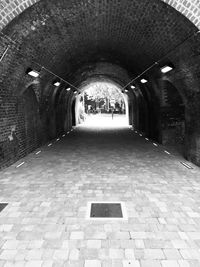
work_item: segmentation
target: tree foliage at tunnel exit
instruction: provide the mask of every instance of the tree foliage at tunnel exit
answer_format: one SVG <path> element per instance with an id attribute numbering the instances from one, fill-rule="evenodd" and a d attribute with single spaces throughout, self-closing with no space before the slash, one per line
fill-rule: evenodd
<path id="1" fill-rule="evenodd" d="M 106 98 L 110 100 L 112 99 L 116 102 L 119 102 L 124 101 L 122 93 L 114 86 L 109 84 L 103 83 L 98 83 L 88 88 L 85 92 L 89 98 L 96 101 L 97 100 L 104 99 Z"/>

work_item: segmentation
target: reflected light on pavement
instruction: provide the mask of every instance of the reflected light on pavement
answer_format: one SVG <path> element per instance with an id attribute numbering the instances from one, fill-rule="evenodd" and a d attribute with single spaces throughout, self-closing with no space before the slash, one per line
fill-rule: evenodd
<path id="1" fill-rule="evenodd" d="M 78 126 L 82 126 L 90 128 L 97 128 L 95 127 L 102 128 L 115 128 L 119 127 L 120 128 L 126 126 L 128 126 L 126 115 L 124 115 L 114 114 L 113 120 L 111 114 L 97 114 L 95 115 L 87 115 L 85 121 L 80 125 Z"/>

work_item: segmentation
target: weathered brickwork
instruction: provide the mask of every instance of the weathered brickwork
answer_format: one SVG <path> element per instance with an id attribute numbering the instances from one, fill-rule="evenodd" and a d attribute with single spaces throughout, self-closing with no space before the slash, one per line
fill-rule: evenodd
<path id="1" fill-rule="evenodd" d="M 40 0 L 8 0 L 10 1 L 5 0 L 1 0 L 0 3 L 0 29 L 2 29 L 13 19 L 21 13 L 26 9 L 31 6 L 37 2 L 42 1 Z M 159 0 L 166 3 L 174 8 L 185 16 L 193 23 L 199 28 L 200 28 L 200 4 L 199 0 L 169 0 Z M 95 2 L 94 0 L 94 4 L 96 4 Z"/>
<path id="2" fill-rule="evenodd" d="M 8 101 L 3 103 L 0 110 L 1 120 L 0 134 L 1 138 L 0 143 L 0 167 L 8 166 L 10 164 L 30 153 L 38 147 L 61 134 L 65 131 L 69 130 L 71 127 L 70 122 L 65 129 L 59 125 L 64 125 L 65 115 L 67 118 L 67 110 L 64 114 L 63 110 L 66 106 L 65 101 L 59 99 L 55 106 L 51 104 L 51 99 L 49 98 L 47 104 L 40 108 L 41 103 L 38 103 L 33 84 L 25 90 L 23 94 L 19 96 L 15 95 L 12 97 L 10 96 Z"/>
<path id="3" fill-rule="evenodd" d="M 174 145 L 183 144 L 184 140 L 185 132 L 185 110 L 183 101 L 180 94 L 179 93 L 175 86 L 167 80 L 163 80 L 160 85 L 161 93 L 160 110 L 161 116 L 160 120 L 161 124 L 161 130 L 160 139 L 161 143 L 165 145 L 168 144 Z"/>
<path id="4" fill-rule="evenodd" d="M 200 90 L 200 72 L 199 55 L 200 35 L 197 35 L 188 42 L 184 43 L 172 56 L 171 54 L 171 59 L 173 58 L 174 62 L 178 62 L 175 65 L 176 67 L 174 72 L 168 74 L 168 78 L 173 84 L 177 89 L 182 97 L 184 105 L 185 111 L 185 135 L 184 139 L 185 143 L 185 154 L 186 158 L 200 165 L 199 149 L 200 135 L 200 123 L 199 119 L 200 115 L 200 96 L 199 98 Z M 190 53 L 187 52 L 190 51 Z"/>
<path id="5" fill-rule="evenodd" d="M 15 46 L 10 46 L 1 66 L 0 95 L 0 168 L 5 167 L 28 154 L 40 146 L 53 138 L 57 137 L 58 133 L 56 126 L 56 110 L 57 106 L 60 106 L 59 100 L 55 105 L 52 95 L 54 91 L 54 86 L 46 82 L 53 79 L 52 76 L 48 75 L 41 76 L 40 79 L 34 79 L 25 74 L 26 68 L 32 64 L 29 58 L 25 58 L 20 54 L 19 54 Z M 1 47 L 4 52 L 6 42 L 6 38 L 1 38 Z"/>
<path id="6" fill-rule="evenodd" d="M 106 6 L 104 2 L 100 2 L 98 7 L 101 11 L 97 11 L 97 17 L 92 5 L 88 6 L 85 0 L 84 8 L 76 2 L 64 1 L 60 0 L 55 3 L 55 1 L 42 1 L 35 5 L 12 23 L 4 31 L 20 44 L 21 48 L 21 52 L 26 55 L 32 54 L 35 60 L 54 71 L 60 74 L 70 76 L 80 66 L 89 62 L 97 60 L 97 51 L 101 51 L 99 54 L 105 53 L 104 57 L 110 57 L 113 62 L 113 57 L 133 73 L 133 65 L 140 72 L 152 63 L 152 61 L 157 60 L 163 56 L 171 49 L 197 30 L 194 26 L 189 25 L 186 19 L 168 6 L 155 0 L 149 1 L 144 0 L 140 1 L 136 0 L 130 3 L 128 7 L 126 2 L 119 2 L 113 6 L 111 1 Z M 141 60 L 141 54 L 149 55 Z M 141 64 L 135 66 L 137 61 Z"/>
<path id="7" fill-rule="evenodd" d="M 158 135 L 158 139 L 161 143 L 179 146 L 182 142 L 185 146 L 181 149 L 188 160 L 190 160 L 200 166 L 200 153 L 199 149 L 200 137 L 200 125 L 199 121 L 200 113 L 200 100 L 199 96 L 200 92 L 200 72 L 199 55 L 200 35 L 198 34 L 182 44 L 171 52 L 163 61 L 163 65 L 166 62 L 174 62 L 174 70 L 162 76 L 160 70 L 156 67 L 154 67 L 148 76 L 149 80 L 153 82 L 150 85 L 154 87 L 154 91 L 160 99 L 159 105 L 161 106 L 157 108 L 158 117 L 153 117 L 158 120 L 158 124 L 160 127 Z M 145 104 L 140 112 L 144 117 L 149 116 L 151 108 L 147 108 L 146 113 L 144 110 Z"/>

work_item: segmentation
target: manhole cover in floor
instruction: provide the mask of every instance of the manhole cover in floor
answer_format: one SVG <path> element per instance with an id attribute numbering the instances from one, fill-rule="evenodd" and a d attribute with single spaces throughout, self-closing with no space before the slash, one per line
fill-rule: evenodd
<path id="1" fill-rule="evenodd" d="M 88 215 L 87 217 L 91 219 L 127 219 L 127 214 L 126 212 L 124 203 L 120 202 L 92 202 L 88 203 Z"/>
<path id="2" fill-rule="evenodd" d="M 9 204 L 7 203 L 0 203 L 0 212 Z"/>
<path id="3" fill-rule="evenodd" d="M 92 203 L 91 208 L 90 218 L 91 217 L 100 218 L 104 217 L 103 218 L 107 217 L 110 218 L 121 218 L 123 217 L 122 213 L 121 204 L 119 203 Z"/>

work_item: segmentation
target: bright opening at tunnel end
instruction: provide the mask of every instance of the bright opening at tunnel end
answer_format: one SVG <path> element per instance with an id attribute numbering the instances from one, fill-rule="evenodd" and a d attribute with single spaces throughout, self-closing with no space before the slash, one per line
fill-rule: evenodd
<path id="1" fill-rule="evenodd" d="M 115 84 L 108 82 L 96 81 L 98 82 L 93 82 L 86 85 L 81 88 L 81 93 L 76 99 L 76 117 L 77 125 L 83 125 L 89 127 L 121 127 L 128 126 L 128 99 L 127 95 L 123 94 L 120 87 Z"/>

